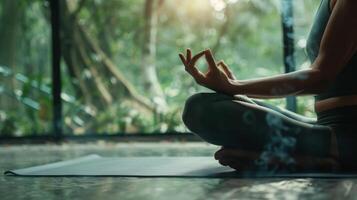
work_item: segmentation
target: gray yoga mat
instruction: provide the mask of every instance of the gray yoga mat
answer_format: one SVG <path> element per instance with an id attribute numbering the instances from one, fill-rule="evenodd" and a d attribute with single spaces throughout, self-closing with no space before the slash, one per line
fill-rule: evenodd
<path id="1" fill-rule="evenodd" d="M 230 168 L 219 165 L 219 163 L 211 157 L 119 157 L 103 157 L 96 155 L 90 155 L 75 159 L 21 169 L 5 171 L 5 175 L 39 177 L 97 177 L 179 177 L 214 178 L 242 178 L 246 177 L 267 178 L 271 177 L 300 178 L 304 177 L 321 178 L 357 178 L 357 175 L 351 174 L 336 174 L 306 173 L 284 174 L 274 174 L 246 172 L 242 173 L 235 171 Z"/>

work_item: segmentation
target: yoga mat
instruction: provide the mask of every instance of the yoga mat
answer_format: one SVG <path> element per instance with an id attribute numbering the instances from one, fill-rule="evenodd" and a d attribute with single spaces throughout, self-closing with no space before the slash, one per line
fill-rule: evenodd
<path id="1" fill-rule="evenodd" d="M 279 177 L 286 178 L 302 178 L 306 177 L 313 178 L 357 178 L 357 175 L 353 174 L 306 173 L 284 174 L 277 174 L 246 172 L 242 173 L 234 170 L 228 167 L 222 166 L 215 160 L 211 157 L 102 157 L 98 155 L 87 155 L 89 156 L 81 157 L 76 159 L 47 164 L 28 168 L 6 171 L 4 175 L 39 177 L 96 177 L 166 177 L 219 178 L 244 178 L 248 177 L 259 178 Z"/>

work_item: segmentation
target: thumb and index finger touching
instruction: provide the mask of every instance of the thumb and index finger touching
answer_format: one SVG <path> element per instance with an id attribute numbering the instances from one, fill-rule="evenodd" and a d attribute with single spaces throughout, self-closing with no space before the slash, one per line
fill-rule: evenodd
<path id="1" fill-rule="evenodd" d="M 184 54 L 180 53 L 179 56 L 181 60 L 185 66 L 186 67 L 194 67 L 194 66 L 199 59 L 199 58 L 203 56 L 205 51 L 202 51 L 192 57 L 192 51 L 189 49 L 187 49 L 187 55 L 185 58 Z"/>
<path id="2" fill-rule="evenodd" d="M 185 70 L 189 73 L 195 78 L 197 82 L 202 81 L 200 80 L 204 77 L 203 73 L 198 70 L 195 66 L 196 62 L 203 56 L 205 51 L 202 51 L 192 57 L 192 53 L 190 49 L 187 49 L 187 54 L 186 58 L 181 52 L 179 55 L 179 56 L 185 67 Z"/>
<path id="3" fill-rule="evenodd" d="M 217 65 L 211 50 L 209 49 L 208 49 L 204 51 L 205 57 L 210 69 L 213 71 L 218 71 L 220 67 L 226 75 L 231 79 L 236 79 L 236 78 L 232 72 L 223 60 L 218 62 Z"/>
<path id="4" fill-rule="evenodd" d="M 224 61 L 221 61 L 217 63 L 217 66 L 221 68 L 230 79 L 236 79 L 236 78 L 232 72 Z"/>
<path id="5" fill-rule="evenodd" d="M 220 69 L 217 68 L 217 65 L 212 53 L 210 49 L 206 50 L 204 52 L 205 57 L 209 67 L 212 71 L 216 71 Z"/>
<path id="6" fill-rule="evenodd" d="M 209 66 L 212 70 L 217 70 L 217 65 L 214 58 L 212 53 L 210 49 L 205 50 L 200 52 L 194 56 L 192 58 L 192 51 L 189 49 L 187 49 L 187 54 L 186 58 L 185 55 L 181 53 L 180 52 L 179 56 L 185 67 L 194 67 L 194 66 L 199 59 L 204 55 Z"/>
<path id="7" fill-rule="evenodd" d="M 202 78 L 203 74 L 195 67 L 195 65 L 199 59 L 203 56 L 205 56 L 208 66 L 210 70 L 215 71 L 219 70 L 219 67 L 226 73 L 229 78 L 234 79 L 235 79 L 234 75 L 232 73 L 229 69 L 227 65 L 222 61 L 221 61 L 216 64 L 216 62 L 213 55 L 211 50 L 209 49 L 200 52 L 192 57 L 192 51 L 189 49 L 187 49 L 187 55 L 185 58 L 184 54 L 180 53 L 179 56 L 181 60 L 185 66 L 186 71 L 187 71 L 196 78 Z"/>

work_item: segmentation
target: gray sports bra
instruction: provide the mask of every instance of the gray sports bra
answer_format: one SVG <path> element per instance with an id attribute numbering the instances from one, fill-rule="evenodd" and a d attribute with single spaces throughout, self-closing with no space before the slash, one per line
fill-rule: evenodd
<path id="1" fill-rule="evenodd" d="M 357 52 L 350 60 L 338 75 L 335 81 L 330 85 L 329 85 L 327 90 L 320 94 L 315 97 L 316 101 L 326 99 L 332 97 L 352 95 L 357 95 Z M 313 25 L 309 34 L 307 42 L 306 51 L 311 63 L 315 61 L 316 57 L 318 56 L 321 40 L 325 30 L 327 24 L 331 14 L 330 7 L 330 0 L 322 0 L 319 8 L 316 14 Z"/>

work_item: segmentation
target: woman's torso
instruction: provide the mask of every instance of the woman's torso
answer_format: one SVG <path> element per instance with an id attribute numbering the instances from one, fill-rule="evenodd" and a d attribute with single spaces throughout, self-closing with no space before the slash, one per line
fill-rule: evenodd
<path id="1" fill-rule="evenodd" d="M 320 112 L 346 106 L 357 105 L 357 54 L 355 54 L 350 60 L 346 66 L 344 66 L 343 70 L 337 75 L 336 79 L 332 84 L 328 86 L 327 90 L 322 93 L 315 96 L 315 111 Z M 315 17 L 315 20 L 309 35 L 307 43 L 307 53 L 311 62 L 314 62 L 319 52 L 321 40 L 331 14 L 331 10 L 333 9 L 335 4 L 337 0 L 322 0 L 319 8 Z"/>

